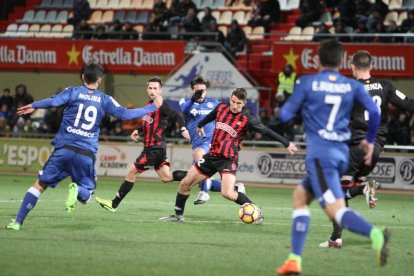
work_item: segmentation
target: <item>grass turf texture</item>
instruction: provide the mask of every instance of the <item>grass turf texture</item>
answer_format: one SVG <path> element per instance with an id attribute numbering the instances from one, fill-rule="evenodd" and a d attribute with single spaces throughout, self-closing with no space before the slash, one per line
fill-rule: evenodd
<path id="1" fill-rule="evenodd" d="M 255 202 L 263 207 L 265 220 L 262 226 L 244 224 L 238 217 L 238 206 L 224 199 L 217 193 L 211 193 L 211 200 L 200 206 L 192 205 L 199 189 L 194 189 L 186 207 L 186 223 L 167 223 L 159 221 L 160 217 L 172 214 L 178 183 L 138 182 L 115 213 L 109 213 L 94 202 L 94 197 L 88 205 L 78 203 L 74 214 L 67 214 L 65 208 L 69 179 L 63 182 L 55 189 L 48 189 L 41 197 L 36 207 L 29 215 L 20 231 L 5 230 L 4 226 L 17 214 L 22 198 L 36 177 L 1 175 L 0 180 L 0 246 L 1 250 L 0 275 L 204 275 L 273 275 L 276 267 L 284 261 L 290 251 L 291 189 L 247 187 L 248 196 Z M 317 246 L 328 237 L 331 230 L 330 224 L 315 201 L 311 207 L 311 226 L 303 256 L 303 275 L 411 275 L 414 268 L 414 196 L 380 194 L 377 208 L 370 210 L 366 205 L 363 197 L 352 199 L 351 205 L 376 225 L 386 225 L 392 230 L 391 247 L 391 256 L 386 267 L 376 265 L 374 252 L 370 247 L 369 240 L 344 230 L 344 249 L 321 249 Z M 95 195 L 112 199 L 122 181 L 100 179 Z"/>

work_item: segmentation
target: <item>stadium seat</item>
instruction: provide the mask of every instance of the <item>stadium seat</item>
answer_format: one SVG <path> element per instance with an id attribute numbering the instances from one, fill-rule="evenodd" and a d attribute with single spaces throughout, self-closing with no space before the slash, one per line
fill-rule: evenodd
<path id="1" fill-rule="evenodd" d="M 56 18 L 56 23 L 62 23 L 62 24 L 66 23 L 69 16 L 68 17 L 68 12 L 65 10 L 61 10 L 63 11 L 60 11 Z"/>
<path id="2" fill-rule="evenodd" d="M 108 4 L 107 8 L 110 9 L 119 9 L 120 0 L 109 0 L 108 3 Z"/>
<path id="3" fill-rule="evenodd" d="M 250 36 L 247 37 L 251 40 L 263 39 L 265 34 L 264 27 L 262 26 L 257 26 L 253 28 L 251 33 Z"/>
<path id="4" fill-rule="evenodd" d="M 19 24 L 16 35 L 18 37 L 26 37 L 28 32 L 29 26 L 28 24 L 21 24 L 20 26 Z"/>
<path id="5" fill-rule="evenodd" d="M 240 25 L 244 25 L 248 23 L 247 22 L 245 19 L 245 12 L 243 11 L 236 11 L 233 15 L 232 19 L 237 21 Z"/>
<path id="6" fill-rule="evenodd" d="M 135 11 L 129 11 L 126 15 L 124 19 L 125 21 L 126 22 L 135 23 L 137 19 L 136 20 L 137 16 L 137 12 Z"/>
<path id="7" fill-rule="evenodd" d="M 141 9 L 142 5 L 142 1 L 144 0 L 132 0 L 130 6 L 130 8 L 135 9 Z"/>
<path id="8" fill-rule="evenodd" d="M 286 10 L 293 10 L 298 9 L 300 4 L 300 0 L 287 0 L 286 6 Z"/>
<path id="9" fill-rule="evenodd" d="M 213 0 L 213 4 L 211 8 L 213 9 L 217 9 L 225 7 L 225 0 Z"/>
<path id="10" fill-rule="evenodd" d="M 229 25 L 231 24 L 232 16 L 232 11 L 226 10 L 228 11 L 223 11 L 220 16 L 220 19 L 218 20 L 218 24 L 223 25 L 221 24 Z"/>
<path id="11" fill-rule="evenodd" d="M 149 13 L 146 11 L 141 11 L 138 15 L 137 14 L 136 23 L 145 24 L 147 24 L 149 19 Z"/>
<path id="12" fill-rule="evenodd" d="M 32 22 L 35 23 L 45 23 L 45 21 L 46 11 L 44 10 L 41 10 L 37 11 Z"/>
<path id="13" fill-rule="evenodd" d="M 87 21 L 89 25 L 90 24 L 96 24 L 101 22 L 102 15 L 102 11 L 98 10 L 100 11 L 94 11 L 91 16 L 89 20 Z"/>
<path id="14" fill-rule="evenodd" d="M 34 21 L 35 11 L 33 10 L 27 10 L 24 15 L 22 19 L 18 20 L 15 21 L 19 23 L 22 22 L 27 22 L 29 23 Z"/>
<path id="15" fill-rule="evenodd" d="M 201 11 L 197 13 L 197 17 L 199 20 L 201 22 L 205 14 L 204 10 L 201 10 Z"/>
<path id="16" fill-rule="evenodd" d="M 246 26 L 242 27 L 243 30 L 246 36 L 246 37 L 250 36 L 250 35 L 252 32 L 252 27 L 250 26 Z"/>
<path id="17" fill-rule="evenodd" d="M 71 9 L 73 7 L 74 1 L 75 0 L 64 0 L 64 2 L 62 8 Z"/>
<path id="18" fill-rule="evenodd" d="M 302 29 L 300 27 L 296 26 L 293 26 L 289 31 L 288 35 L 285 37 L 281 37 L 281 40 L 289 41 L 298 40 L 300 39 L 300 36 L 302 32 Z"/>
<path id="19" fill-rule="evenodd" d="M 121 22 L 125 22 L 125 11 L 116 11 L 113 18 L 114 22 L 115 20 L 119 20 Z"/>
<path id="20" fill-rule="evenodd" d="M 311 41 L 314 35 L 315 31 L 314 27 L 312 26 L 309 26 L 305 27 L 302 31 L 302 35 L 300 39 L 301 40 L 307 41 Z"/>
<path id="21" fill-rule="evenodd" d="M 214 18 L 216 18 L 217 23 L 218 22 L 220 18 L 220 11 L 212 11 L 212 13 L 211 13 Z"/>
<path id="22" fill-rule="evenodd" d="M 53 25 L 50 31 L 50 37 L 57 38 L 61 38 L 62 36 L 62 28 L 63 28 L 61 24 L 55 24 L 57 25 Z"/>
<path id="23" fill-rule="evenodd" d="M 89 4 L 91 9 L 95 9 L 96 8 L 97 0 L 88 0 Z"/>
<path id="24" fill-rule="evenodd" d="M 29 28 L 27 35 L 27 37 L 35 37 L 39 31 L 40 29 L 40 25 L 38 24 L 32 24 Z"/>
<path id="25" fill-rule="evenodd" d="M 108 0 L 97 0 L 97 2 L 95 8 L 98 9 L 107 9 L 108 5 Z"/>
<path id="26" fill-rule="evenodd" d="M 45 22 L 48 23 L 55 23 L 57 18 L 56 19 L 57 15 L 57 11 L 55 10 L 50 10 L 47 14 L 45 18 Z"/>
<path id="27" fill-rule="evenodd" d="M 198 10 L 199 8 L 199 10 L 203 8 L 201 6 L 202 4 L 202 0 L 193 0 L 193 1 L 196 6 Z"/>
<path id="28" fill-rule="evenodd" d="M 397 22 L 398 20 L 398 13 L 395 11 L 390 11 L 390 13 L 389 11 L 385 17 L 384 21 L 384 25 L 387 26 L 391 23 L 389 22 L 392 21 Z"/>
<path id="29" fill-rule="evenodd" d="M 389 3 L 388 7 L 390 11 L 391 10 L 400 9 L 402 6 L 402 0 L 390 0 Z"/>
<path id="30" fill-rule="evenodd" d="M 222 31 L 225 37 L 226 36 L 227 36 L 228 31 L 228 27 L 226 26 L 219 26 L 218 29 Z"/>
<path id="31" fill-rule="evenodd" d="M 401 25 L 402 21 L 405 21 L 403 20 L 407 19 L 408 15 L 407 11 L 404 11 L 400 13 L 398 17 L 397 24 L 399 26 Z"/>
<path id="32" fill-rule="evenodd" d="M 63 0 L 53 0 L 52 6 L 50 7 L 57 8 L 63 8 Z"/>
<path id="33" fill-rule="evenodd" d="M 152 10 L 154 4 L 154 0 L 143 0 L 142 5 L 142 9 L 147 9 Z"/>
<path id="34" fill-rule="evenodd" d="M 203 9 L 205 9 L 203 8 L 210 7 L 210 9 L 213 5 L 213 0 L 202 0 L 201 3 L 200 7 L 198 8 Z"/>
<path id="35" fill-rule="evenodd" d="M 42 0 L 41 4 L 37 7 L 40 8 L 50 8 L 52 5 L 52 1 L 54 0 Z"/>
<path id="36" fill-rule="evenodd" d="M 45 24 L 43 25 L 42 25 L 39 31 L 36 36 L 37 37 L 49 37 L 50 35 L 51 25 L 49 24 Z"/>
<path id="37" fill-rule="evenodd" d="M 121 0 L 119 6 L 120 9 L 126 9 L 130 8 L 131 2 L 131 0 Z"/>
<path id="38" fill-rule="evenodd" d="M 104 12 L 102 16 L 100 24 L 101 23 L 109 23 L 113 22 L 114 16 L 114 11 L 112 10 L 108 10 Z"/>
<path id="39" fill-rule="evenodd" d="M 12 37 L 17 36 L 17 33 L 18 25 L 14 23 L 8 25 L 5 33 L 1 35 L 4 37 Z"/>
<path id="40" fill-rule="evenodd" d="M 287 2 L 287 0 L 278 0 L 280 7 L 281 11 L 282 11 L 286 10 Z"/>
<path id="41" fill-rule="evenodd" d="M 62 37 L 64 37 L 69 38 L 67 37 L 72 37 L 73 33 L 73 25 L 67 25 L 63 27 L 62 32 Z"/>
<path id="42" fill-rule="evenodd" d="M 235 0 L 231 6 L 230 5 L 229 9 L 234 10 L 249 10 L 252 8 L 244 5 L 244 0 Z"/>

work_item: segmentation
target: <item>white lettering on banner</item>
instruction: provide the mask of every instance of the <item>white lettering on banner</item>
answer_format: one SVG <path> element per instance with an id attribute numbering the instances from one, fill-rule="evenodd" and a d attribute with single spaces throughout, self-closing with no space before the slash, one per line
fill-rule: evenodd
<path id="1" fill-rule="evenodd" d="M 237 133 L 232 127 L 226 124 L 221 122 L 217 122 L 216 124 L 216 128 L 221 129 L 225 131 L 231 135 L 232 137 L 236 137 Z"/>
<path id="2" fill-rule="evenodd" d="M 13 166 L 30 166 L 37 161 L 41 165 L 43 165 L 50 155 L 51 149 L 44 147 L 29 146 L 21 145 L 3 144 L 2 152 L 3 150 L 3 156 L 7 156 L 7 160 L 6 164 L 1 159 L 1 164 Z"/>
<path id="3" fill-rule="evenodd" d="M 56 64 L 56 52 L 54 51 L 32 50 L 26 48 L 26 46 L 22 45 L 17 45 L 17 62 L 20 64 L 34 63 L 41 64 Z"/>
<path id="4" fill-rule="evenodd" d="M 388 71 L 406 71 L 406 61 L 404 56 L 372 56 L 372 65 L 373 69 L 377 70 Z M 317 69 L 319 66 L 319 59 L 317 53 L 314 53 L 314 50 L 310 48 L 303 48 L 301 55 L 301 60 L 302 66 L 306 69 Z M 344 62 L 341 65 L 340 69 L 344 69 L 351 70 L 351 64 L 352 56 L 348 54 L 348 52 L 344 50 L 343 57 Z"/>
<path id="5" fill-rule="evenodd" d="M 206 76 L 206 80 L 207 78 L 210 82 L 211 87 L 226 87 L 234 85 L 234 82 L 232 82 L 233 73 L 229 70 L 225 71 L 215 70 L 208 70 Z"/>
<path id="6" fill-rule="evenodd" d="M 9 50 L 7 46 L 0 46 L 0 63 L 15 63 L 15 51 L 13 50 Z"/>
<path id="7" fill-rule="evenodd" d="M 396 169 L 395 158 L 393 158 L 381 157 L 377 163 L 373 170 L 369 176 L 381 183 L 387 183 L 391 184 L 395 182 L 396 176 Z"/>
<path id="8" fill-rule="evenodd" d="M 257 160 L 257 167 L 260 175 L 269 178 L 283 178 L 300 179 L 304 177 L 306 173 L 306 166 L 304 158 L 304 155 L 296 155 L 293 157 L 291 157 L 286 154 L 277 154 L 271 153 L 261 155 Z"/>
<path id="9" fill-rule="evenodd" d="M 402 182 L 405 184 L 411 185 L 414 184 L 414 163 L 413 159 L 404 159 L 400 162 L 399 166 L 399 170 L 398 172 Z"/>
<path id="10" fill-rule="evenodd" d="M 121 47 L 116 48 L 114 51 L 107 51 L 104 49 L 100 49 L 93 52 L 94 46 L 88 45 L 83 48 L 82 53 L 82 58 L 84 62 L 93 62 L 102 64 L 119 65 L 135 65 L 136 67 L 147 66 L 175 66 L 175 54 L 172 52 L 149 52 L 140 47 L 134 47 L 132 52 L 125 49 Z"/>

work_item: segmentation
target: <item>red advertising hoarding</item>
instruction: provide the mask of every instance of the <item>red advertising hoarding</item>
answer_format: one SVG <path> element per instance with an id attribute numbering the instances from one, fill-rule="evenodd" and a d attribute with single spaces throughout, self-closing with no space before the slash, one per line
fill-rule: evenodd
<path id="1" fill-rule="evenodd" d="M 388 44 L 343 44 L 344 49 L 343 60 L 339 71 L 347 75 L 352 75 L 350 62 L 353 54 L 359 50 L 365 50 L 370 52 L 373 58 L 372 63 L 373 67 L 372 74 L 376 76 L 414 78 L 414 45 Z M 289 63 L 293 65 L 298 74 L 305 74 L 317 72 L 319 64 L 318 53 L 318 43 L 303 43 L 299 44 L 287 43 L 275 43 L 273 46 L 273 54 L 272 71 L 276 73 L 280 72 L 285 64 Z"/>
<path id="2" fill-rule="evenodd" d="M 0 70 L 6 70 L 11 71 L 16 70 L 55 71 L 79 71 L 80 66 L 88 62 L 93 62 L 101 64 L 107 72 L 116 73 L 137 73 L 160 74 L 167 74 L 178 64 L 184 59 L 184 42 L 180 41 L 151 42 L 143 41 L 80 41 L 66 40 L 20 39 L 18 40 L 0 40 Z"/>

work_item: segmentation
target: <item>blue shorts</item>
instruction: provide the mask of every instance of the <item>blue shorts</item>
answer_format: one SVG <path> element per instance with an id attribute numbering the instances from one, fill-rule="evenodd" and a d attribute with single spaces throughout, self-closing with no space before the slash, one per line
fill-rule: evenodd
<path id="1" fill-rule="evenodd" d="M 54 188 L 58 185 L 58 183 L 70 175 L 73 183 L 74 182 L 79 186 L 83 187 L 91 191 L 95 190 L 96 184 L 96 175 L 94 166 L 95 160 L 89 156 L 64 148 L 62 148 L 54 151 L 38 175 L 40 181 L 49 187 Z"/>
<path id="2" fill-rule="evenodd" d="M 338 199 L 344 198 L 344 194 L 341 187 L 340 178 L 347 169 L 348 167 L 348 163 L 347 159 L 319 158 L 311 158 L 306 160 L 307 175 L 300 184 L 318 200 L 323 209 L 327 204 L 335 202 Z"/>
<path id="3" fill-rule="evenodd" d="M 193 144 L 192 147 L 193 152 L 195 149 L 199 148 L 203 149 L 205 153 L 208 153 L 210 149 L 211 145 L 211 143 L 209 142 L 203 142 L 201 143 Z"/>

